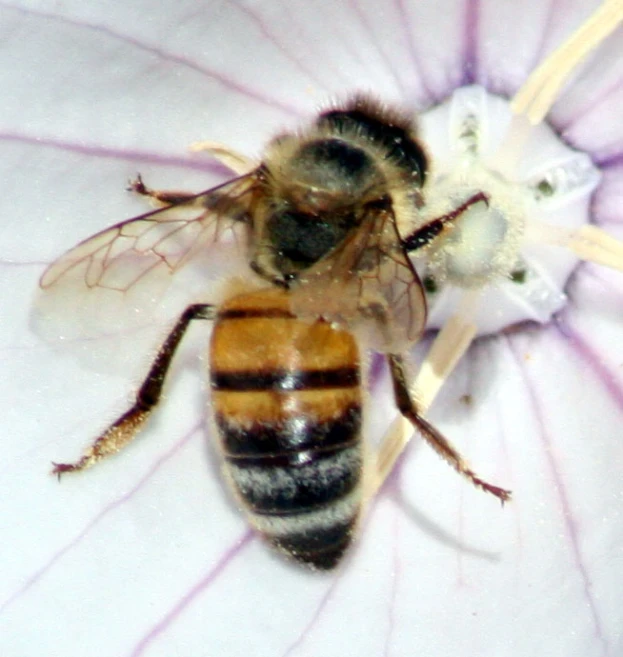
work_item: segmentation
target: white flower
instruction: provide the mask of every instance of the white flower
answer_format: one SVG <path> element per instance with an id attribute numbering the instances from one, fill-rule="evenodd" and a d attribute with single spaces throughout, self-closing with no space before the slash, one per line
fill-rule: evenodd
<path id="1" fill-rule="evenodd" d="M 9 656 L 216 655 L 384 655 L 398 656 L 617 655 L 621 650 L 623 563 L 621 408 L 623 393 L 621 334 L 622 274 L 594 265 L 580 265 L 567 286 L 568 302 L 547 324 L 522 327 L 476 342 L 451 376 L 431 411 L 431 418 L 486 478 L 513 490 L 514 500 L 504 508 L 462 480 L 417 439 L 376 501 L 342 570 L 332 575 L 314 576 L 280 560 L 250 533 L 222 484 L 215 445 L 206 439 L 203 363 L 196 358 L 207 336 L 197 327 L 174 370 L 165 402 L 144 434 L 122 454 L 59 484 L 49 474 L 51 461 L 72 459 L 126 405 L 154 350 L 154 338 L 137 333 L 122 336 L 134 345 L 125 372 L 93 372 L 43 344 L 28 328 L 30 307 L 43 266 L 79 240 L 144 208 L 122 188 L 138 169 L 153 186 L 202 190 L 224 178 L 223 168 L 184 150 L 193 141 L 213 138 L 253 157 L 275 132 L 298 125 L 329 99 L 368 89 L 386 101 L 424 110 L 445 100 L 456 88 L 474 83 L 511 98 L 535 66 L 589 16 L 598 3 L 415 2 L 239 2 L 81 3 L 70 0 L 63 3 L 32 2 L 0 6 L 3 30 L 0 135 L 2 146 L 2 358 L 1 397 L 3 471 L 0 510 L 0 654 Z M 622 239 L 623 129 L 618 112 L 623 100 L 623 50 L 620 28 L 572 79 L 549 115 L 552 127 L 571 145 L 589 155 L 603 176 L 590 206 L 593 221 Z M 375 388 L 370 429 L 379 432 L 395 415 L 382 374 Z M 110 354 L 117 337 L 83 343 L 84 352 Z"/>

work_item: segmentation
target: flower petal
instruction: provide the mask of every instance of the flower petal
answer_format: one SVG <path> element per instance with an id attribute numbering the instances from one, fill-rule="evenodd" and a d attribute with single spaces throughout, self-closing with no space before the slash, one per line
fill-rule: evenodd
<path id="1" fill-rule="evenodd" d="M 91 372 L 47 349 L 29 330 L 30 302 L 45 264 L 75 242 L 122 218 L 142 212 L 142 204 L 122 191 L 138 168 L 155 186 L 205 189 L 221 178 L 220 170 L 183 150 L 196 139 L 215 139 L 255 157 L 268 136 L 290 127 L 329 97 L 369 88 L 388 100 L 423 105 L 442 98 L 455 86 L 474 76 L 497 91 L 515 90 L 531 66 L 589 13 L 587 2 L 548 14 L 536 0 L 518 8 L 492 3 L 399 3 L 383 8 L 377 3 L 159 3 L 85 3 L 71 0 L 60 5 L 34 2 L 1 6 L 4 57 L 0 135 L 2 142 L 3 215 L 0 260 L 2 290 L 0 409 L 3 419 L 4 493 L 1 503 L 0 653 L 8 654 L 112 655 L 293 655 L 345 654 L 436 655 L 615 654 L 623 621 L 618 598 L 623 576 L 616 554 L 621 544 L 620 351 L 620 280 L 584 267 L 570 293 L 577 306 L 562 317 L 568 324 L 481 341 L 469 352 L 430 414 L 486 477 L 514 489 L 514 502 L 504 509 L 463 481 L 417 440 L 375 503 L 342 570 L 327 576 L 312 575 L 284 562 L 250 534 L 221 481 L 213 434 L 207 429 L 196 350 L 207 337 L 198 329 L 178 358 L 165 404 L 136 444 L 91 471 L 57 482 L 48 473 L 51 461 L 73 458 L 126 404 L 156 345 L 146 343 L 139 367 L 114 375 Z M 622 130 L 609 113 L 591 115 L 604 124 L 573 137 L 590 151 L 592 133 L 600 156 L 616 154 Z M 394 416 L 386 378 L 380 375 L 372 396 L 374 430 Z M 616 202 L 603 191 L 597 206 L 608 222 L 621 221 Z M 589 70 L 613 67 L 612 85 L 622 77 L 620 61 L 602 60 L 597 52 Z M 611 168 L 607 191 L 618 194 L 620 179 Z"/>

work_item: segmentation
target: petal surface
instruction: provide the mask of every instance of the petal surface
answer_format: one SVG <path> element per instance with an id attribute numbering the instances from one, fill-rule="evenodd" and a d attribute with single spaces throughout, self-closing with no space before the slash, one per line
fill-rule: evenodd
<path id="1" fill-rule="evenodd" d="M 569 286 L 570 303 L 550 325 L 519 330 L 476 343 L 431 408 L 431 417 L 483 476 L 513 490 L 514 500 L 505 508 L 467 484 L 416 439 L 365 519 L 359 540 L 338 573 L 321 576 L 304 572 L 273 555 L 248 529 L 223 484 L 205 397 L 207 330 L 196 326 L 175 363 L 165 402 L 143 435 L 122 454 L 59 484 L 49 473 L 51 461 L 72 459 L 125 408 L 170 320 L 163 317 L 117 372 L 95 372 L 42 343 L 31 331 L 29 318 L 39 276 L 50 261 L 76 242 L 115 222 L 143 211 L 145 205 L 122 190 L 138 170 L 156 187 L 202 190 L 226 178 L 223 168 L 185 149 L 194 140 L 213 139 L 255 157 L 272 134 L 294 127 L 331 99 L 362 89 L 418 110 L 441 100 L 457 86 L 476 81 L 497 92 L 512 95 L 535 64 L 588 16 L 596 2 L 502 3 L 496 1 L 296 2 L 68 2 L 0 3 L 2 96 L 0 122 L 3 221 L 0 226 L 0 358 L 0 415 L 3 419 L 3 493 L 0 505 L 0 653 L 4 655 L 127 656 L 216 655 L 292 656 L 349 655 L 507 657 L 535 654 L 615 657 L 622 652 L 623 500 L 621 276 L 589 266 L 580 267 Z M 574 78 L 553 111 L 553 124 L 605 168 L 605 180 L 595 198 L 595 220 L 622 238 L 623 127 L 616 113 L 623 84 L 620 29 Z M 395 415 L 383 369 L 372 383 L 370 432 L 372 441 Z M 79 349 L 110 351 L 110 343 L 85 341 Z"/>

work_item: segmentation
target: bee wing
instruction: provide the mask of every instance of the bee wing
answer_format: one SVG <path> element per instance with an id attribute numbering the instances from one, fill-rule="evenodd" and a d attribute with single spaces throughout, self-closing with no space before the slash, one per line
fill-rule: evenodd
<path id="1" fill-rule="evenodd" d="M 194 301 L 213 301 L 206 297 L 206 280 L 223 276 L 223 270 L 244 264 L 240 254 L 240 242 L 246 242 L 249 222 L 249 209 L 257 191 L 257 176 L 255 171 L 176 204 L 158 209 L 109 227 L 79 243 L 50 265 L 40 279 L 40 290 L 33 315 L 34 330 L 49 342 L 118 336 L 153 324 L 157 309 L 159 320 L 166 321 Z M 196 269 L 206 269 L 199 277 Z M 185 274 L 171 275 L 185 269 Z M 191 280 L 193 271 L 197 280 Z M 163 309 L 168 301 L 171 307 Z"/>
<path id="2" fill-rule="evenodd" d="M 171 274 L 188 262 L 201 248 L 219 241 L 236 226 L 246 222 L 250 192 L 257 182 L 254 175 L 246 175 L 176 204 L 155 210 L 111 226 L 79 243 L 50 265 L 40 279 L 40 287 L 44 290 L 64 283 L 70 279 L 79 279 L 88 290 L 98 287 L 125 292 L 155 270 L 161 269 Z"/>
<path id="3" fill-rule="evenodd" d="M 426 323 L 426 302 L 423 287 L 418 275 L 403 248 L 393 212 L 389 209 L 370 209 L 359 227 L 346 240 L 300 277 L 300 286 L 293 291 L 293 309 L 298 315 L 318 315 L 329 321 L 345 324 L 352 328 L 363 323 L 368 329 L 367 337 L 372 347 L 381 351 L 403 351 L 420 338 Z"/>

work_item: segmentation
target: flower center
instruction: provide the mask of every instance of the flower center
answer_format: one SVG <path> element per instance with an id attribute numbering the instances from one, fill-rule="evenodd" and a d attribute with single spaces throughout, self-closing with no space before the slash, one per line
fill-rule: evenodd
<path id="1" fill-rule="evenodd" d="M 600 180 L 600 173 L 587 154 L 572 149 L 547 125 L 542 123 L 522 132 L 523 125 L 514 121 L 509 101 L 490 94 L 479 85 L 457 89 L 447 101 L 420 116 L 421 136 L 429 151 L 432 168 L 425 193 L 427 213 L 431 218 L 442 215 L 482 190 L 489 198 L 489 203 L 476 203 L 454 221 L 454 225 L 420 253 L 416 252 L 416 265 L 423 279 L 429 302 L 429 327 L 439 328 L 454 313 L 461 298 L 469 290 L 478 301 L 472 315 L 480 336 L 528 320 L 544 323 L 565 304 L 564 286 L 579 259 L 571 250 L 544 244 L 542 225 L 573 230 L 589 222 L 590 197 Z M 514 148 L 520 141 L 523 148 Z"/>

